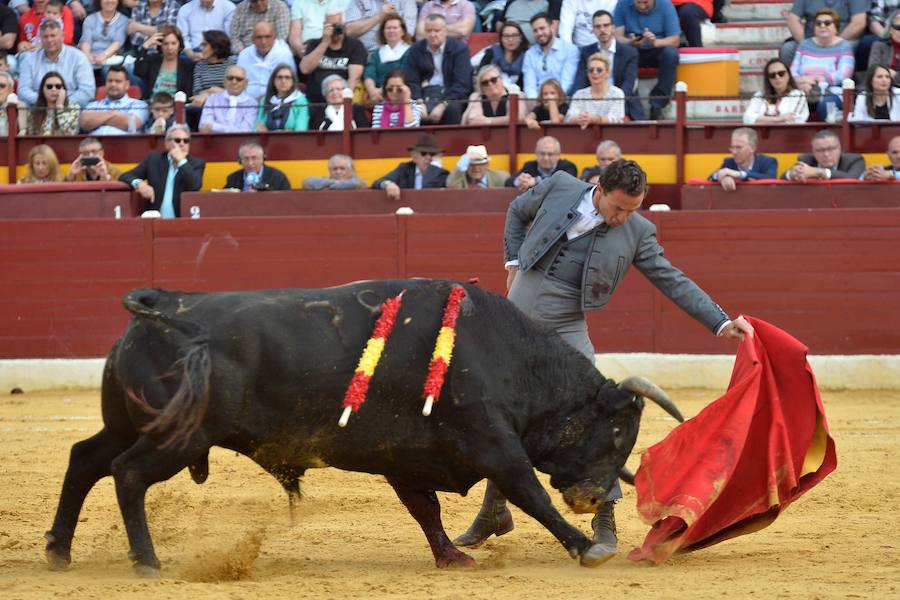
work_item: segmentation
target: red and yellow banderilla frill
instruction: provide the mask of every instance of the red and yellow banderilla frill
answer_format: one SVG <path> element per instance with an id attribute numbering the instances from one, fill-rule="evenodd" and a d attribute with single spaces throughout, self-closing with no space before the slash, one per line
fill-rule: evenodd
<path id="1" fill-rule="evenodd" d="M 382 304 L 381 313 L 374 326 L 372 335 L 368 341 L 346 391 L 343 403 L 344 409 L 338 424 L 341 428 L 346 426 L 351 412 L 358 412 L 360 407 L 365 401 L 368 388 L 381 357 L 388 338 L 395 324 L 397 315 L 400 308 L 403 291 L 395 297 L 388 299 Z"/>
<path id="2" fill-rule="evenodd" d="M 446 374 L 450 364 L 454 347 L 456 334 L 456 322 L 460 312 L 461 302 L 465 295 L 465 290 L 460 286 L 453 286 L 449 294 L 443 316 L 442 325 L 437 338 L 424 387 L 425 402 L 422 412 L 423 416 L 430 416 L 434 402 L 439 398 Z"/>

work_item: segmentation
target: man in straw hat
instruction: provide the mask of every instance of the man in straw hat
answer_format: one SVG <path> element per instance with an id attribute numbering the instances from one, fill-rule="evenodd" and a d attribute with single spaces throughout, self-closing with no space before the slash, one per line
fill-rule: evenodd
<path id="1" fill-rule="evenodd" d="M 490 159 L 485 146 L 481 145 L 474 146 L 470 145 L 452 173 L 447 177 L 446 188 L 477 188 L 504 187 L 509 175 L 506 171 L 493 170 L 488 168 Z"/>
<path id="2" fill-rule="evenodd" d="M 415 145 L 408 148 L 411 154 L 411 161 L 402 163 L 393 170 L 373 183 L 373 189 L 383 189 L 391 200 L 398 200 L 400 196 L 400 189 L 412 189 L 441 188 L 445 187 L 448 175 L 448 171 L 431 163 L 433 159 L 440 156 L 443 152 L 434 136 L 430 134 L 422 134 Z"/>

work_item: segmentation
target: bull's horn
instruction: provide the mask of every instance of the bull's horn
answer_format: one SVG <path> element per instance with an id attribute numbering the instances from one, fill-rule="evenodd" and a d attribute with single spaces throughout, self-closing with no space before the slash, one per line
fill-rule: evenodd
<path id="1" fill-rule="evenodd" d="M 635 485 L 635 476 L 628 468 L 623 466 L 620 470 L 619 477 L 622 481 L 626 483 L 631 485 Z"/>
<path id="2" fill-rule="evenodd" d="M 631 376 L 619 383 L 618 387 L 649 399 L 656 403 L 668 413 L 680 422 L 684 422 L 684 418 L 674 403 L 663 390 L 653 383 L 643 377 L 635 376 Z"/>

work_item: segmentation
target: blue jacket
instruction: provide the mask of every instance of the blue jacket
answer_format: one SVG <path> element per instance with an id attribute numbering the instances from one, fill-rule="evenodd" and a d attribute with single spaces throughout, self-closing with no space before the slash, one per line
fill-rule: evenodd
<path id="1" fill-rule="evenodd" d="M 468 46 L 461 41 L 448 37 L 445 42 L 442 70 L 444 81 L 444 100 L 466 100 L 472 92 L 472 67 L 470 61 Z M 404 72 L 413 99 L 423 98 L 422 91 L 423 82 L 428 82 L 434 71 L 434 63 L 431 54 L 428 49 L 426 40 L 422 40 L 412 45 L 407 53 L 407 62 Z"/>
<path id="2" fill-rule="evenodd" d="M 637 94 L 636 85 L 638 73 L 638 65 L 639 53 L 634 47 L 617 42 L 613 64 L 613 84 L 624 92 L 626 96 L 626 113 L 634 121 L 645 119 L 645 111 Z M 566 91 L 570 96 L 576 91 L 589 86 L 587 74 L 587 60 L 593 53 L 600 52 L 599 43 L 580 47 L 580 56 L 573 89 Z"/>
<path id="3" fill-rule="evenodd" d="M 777 179 L 778 166 L 777 159 L 763 154 L 755 154 L 753 163 L 750 170 L 745 172 L 746 174 L 741 180 Z M 741 171 L 735 160 L 731 157 L 725 158 L 722 164 L 708 179 L 713 182 L 718 180 L 717 173 L 719 169 L 726 168 Z"/>

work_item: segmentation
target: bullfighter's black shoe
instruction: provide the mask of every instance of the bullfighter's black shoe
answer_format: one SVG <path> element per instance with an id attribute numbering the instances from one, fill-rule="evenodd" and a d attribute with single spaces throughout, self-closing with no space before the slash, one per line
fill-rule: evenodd
<path id="1" fill-rule="evenodd" d="M 466 532 L 453 540 L 453 544 L 460 547 L 474 547 L 480 545 L 492 535 L 500 536 L 511 531 L 514 527 L 511 514 L 506 505 L 506 499 L 493 483 L 488 481 L 482 506 L 478 514 L 472 524 Z"/>
<path id="2" fill-rule="evenodd" d="M 610 557 L 617 552 L 617 539 L 614 512 L 615 503 L 612 501 L 606 501 L 600 507 L 591 522 L 592 528 L 594 532 L 593 540 L 594 544 L 600 544 L 609 552 Z"/>

